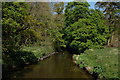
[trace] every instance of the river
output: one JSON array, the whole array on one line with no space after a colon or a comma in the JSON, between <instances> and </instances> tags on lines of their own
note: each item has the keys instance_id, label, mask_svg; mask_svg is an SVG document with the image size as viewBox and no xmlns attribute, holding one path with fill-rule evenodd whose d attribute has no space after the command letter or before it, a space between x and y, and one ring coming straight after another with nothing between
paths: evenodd
<instances>
[{"instance_id":1,"label":"river","mask_svg":"<svg viewBox=\"0 0 120 80\"><path fill-rule=\"evenodd\" d=\"M23 70L17 72L12 75L12 78L92 78L92 76L85 71L81 69L73 63L72 56L72 54L70 54L67 52L60 52L60 53L53 55L44 60L39 62L39 63L32 65L29 66L24 68Z\"/></svg>"}]
</instances>

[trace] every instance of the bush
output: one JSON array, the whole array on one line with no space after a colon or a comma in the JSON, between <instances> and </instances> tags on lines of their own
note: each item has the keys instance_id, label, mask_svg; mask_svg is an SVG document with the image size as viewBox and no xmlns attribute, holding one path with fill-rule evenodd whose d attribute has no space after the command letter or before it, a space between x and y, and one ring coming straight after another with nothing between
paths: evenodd
<instances>
[{"instance_id":1,"label":"bush","mask_svg":"<svg viewBox=\"0 0 120 80\"><path fill-rule=\"evenodd\" d=\"M14 62L15 65L20 66L24 66L25 64L29 64L37 62L37 59L33 53L25 51L18 51L16 52L10 55L12 56L10 56Z\"/></svg>"}]
</instances>

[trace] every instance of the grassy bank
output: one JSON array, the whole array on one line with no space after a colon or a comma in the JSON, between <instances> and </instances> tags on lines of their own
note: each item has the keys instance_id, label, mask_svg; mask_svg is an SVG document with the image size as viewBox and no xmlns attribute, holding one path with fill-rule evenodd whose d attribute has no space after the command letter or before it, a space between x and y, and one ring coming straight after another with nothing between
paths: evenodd
<instances>
[{"instance_id":1,"label":"grassy bank","mask_svg":"<svg viewBox=\"0 0 120 80\"><path fill-rule=\"evenodd\" d=\"M98 74L96 75L100 78L119 78L118 73L118 48L106 48L102 49L91 49L87 50L83 53L79 55L74 55L73 58L76 64L78 64L80 68L85 68L87 69L89 73L94 74Z\"/></svg>"},{"instance_id":2,"label":"grassy bank","mask_svg":"<svg viewBox=\"0 0 120 80\"><path fill-rule=\"evenodd\" d=\"M15 65L19 65L30 64L34 63L38 61L38 58L40 58L50 53L54 52L54 50L52 46L28 46L30 47L25 46L23 47L18 51L15 53L13 53L13 55L11 57L13 60L15 64Z\"/></svg>"},{"instance_id":3,"label":"grassy bank","mask_svg":"<svg viewBox=\"0 0 120 80\"><path fill-rule=\"evenodd\" d=\"M54 52L54 50L52 46L33 46L31 47L24 47L20 50L24 51L31 52L35 55L36 58L40 58L45 55L50 53Z\"/></svg>"},{"instance_id":4,"label":"grassy bank","mask_svg":"<svg viewBox=\"0 0 120 80\"><path fill-rule=\"evenodd\" d=\"M4 61L8 63L4 63L3 66L3 78L9 78L11 75L10 74L22 69L26 66L30 65L31 64L37 63L38 62L38 58L44 57L43 56L48 54L54 52L54 48L52 46L48 45L46 46L33 46L27 47L25 46L20 49L20 50L14 53L11 53L11 56L8 56L4 58Z\"/></svg>"}]
</instances>

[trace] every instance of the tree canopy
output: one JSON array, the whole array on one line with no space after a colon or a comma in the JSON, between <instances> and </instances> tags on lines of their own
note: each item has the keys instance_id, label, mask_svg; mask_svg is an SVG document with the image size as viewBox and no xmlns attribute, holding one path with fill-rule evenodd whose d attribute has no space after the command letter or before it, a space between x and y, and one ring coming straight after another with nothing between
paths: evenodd
<instances>
[{"instance_id":1,"label":"tree canopy","mask_svg":"<svg viewBox=\"0 0 120 80\"><path fill-rule=\"evenodd\" d=\"M66 42L66 44L71 51L72 49L76 52L82 52L87 49L89 48L100 46L104 44L106 44L107 39L109 36L109 29L105 24L105 22L103 14L98 10L89 9L88 6L90 5L86 2L71 2L66 6L65 15L66 26L64 32L65 30L65 34L64 38Z\"/></svg>"}]
</instances>

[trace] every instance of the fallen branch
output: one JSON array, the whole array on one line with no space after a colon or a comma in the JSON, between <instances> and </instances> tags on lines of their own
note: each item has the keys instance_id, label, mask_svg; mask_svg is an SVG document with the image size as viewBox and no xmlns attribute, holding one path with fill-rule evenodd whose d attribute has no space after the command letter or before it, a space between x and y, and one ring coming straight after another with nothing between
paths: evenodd
<instances>
[{"instance_id":1,"label":"fallen branch","mask_svg":"<svg viewBox=\"0 0 120 80\"><path fill-rule=\"evenodd\" d=\"M38 58L38 61L42 60L51 56L52 55L57 54L59 52L54 52L52 53L51 53L42 57L43 58Z\"/></svg>"}]
</instances>

